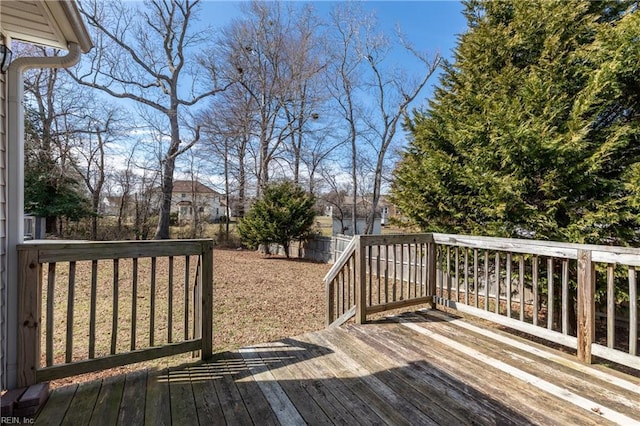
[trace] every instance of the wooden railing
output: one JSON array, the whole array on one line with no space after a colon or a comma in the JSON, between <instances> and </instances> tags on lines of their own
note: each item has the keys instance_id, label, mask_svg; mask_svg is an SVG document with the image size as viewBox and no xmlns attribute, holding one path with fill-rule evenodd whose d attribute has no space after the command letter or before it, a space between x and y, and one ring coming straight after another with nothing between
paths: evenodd
<instances>
[{"instance_id":1,"label":"wooden railing","mask_svg":"<svg viewBox=\"0 0 640 426\"><path fill-rule=\"evenodd\" d=\"M435 289L435 275L429 272L435 271L434 267L429 268L429 262L435 263L435 248L432 237L426 233L412 235L363 235L355 236L325 277L327 300L327 324L331 326L340 325L355 316L358 323L366 322L366 315L432 302Z\"/></svg>"},{"instance_id":2,"label":"wooden railing","mask_svg":"<svg viewBox=\"0 0 640 426\"><path fill-rule=\"evenodd\" d=\"M638 351L638 269L640 265L640 249L525 240L438 234L408 234L399 235L355 237L352 256L335 264L327 278L327 322L337 325L349 319L344 316L337 322L338 312L343 313L345 309L338 302L340 292L355 293L352 310L358 322L366 322L367 315L413 304L431 302L481 317L511 328L575 349L579 359L590 363L592 354L640 370ZM342 282L345 273L352 278Z\"/></svg>"},{"instance_id":3,"label":"wooden railing","mask_svg":"<svg viewBox=\"0 0 640 426\"><path fill-rule=\"evenodd\" d=\"M213 242L209 240L167 240L158 241L82 242L50 242L28 243L19 246L19 325L18 336L19 386L25 386L34 383L192 351L199 351L203 359L212 355L212 330Z\"/></svg>"}]
</instances>

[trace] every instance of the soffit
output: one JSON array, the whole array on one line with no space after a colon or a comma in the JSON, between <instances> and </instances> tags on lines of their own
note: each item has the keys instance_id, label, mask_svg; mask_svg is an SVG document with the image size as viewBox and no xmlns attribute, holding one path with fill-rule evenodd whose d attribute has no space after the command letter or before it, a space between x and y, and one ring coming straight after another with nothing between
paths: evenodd
<instances>
[{"instance_id":1,"label":"soffit","mask_svg":"<svg viewBox=\"0 0 640 426\"><path fill-rule=\"evenodd\" d=\"M74 1L14 0L1 0L0 5L0 26L2 33L14 39L31 43L67 50L70 42L78 44L85 53L93 47L89 36Z\"/></svg>"}]
</instances>

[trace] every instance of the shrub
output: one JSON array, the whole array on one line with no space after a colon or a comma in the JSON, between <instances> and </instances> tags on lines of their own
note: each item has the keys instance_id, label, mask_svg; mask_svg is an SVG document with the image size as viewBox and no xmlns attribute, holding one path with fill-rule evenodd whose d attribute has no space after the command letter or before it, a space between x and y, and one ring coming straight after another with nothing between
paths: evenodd
<instances>
[{"instance_id":1,"label":"shrub","mask_svg":"<svg viewBox=\"0 0 640 426\"><path fill-rule=\"evenodd\" d=\"M238 231L244 243L249 247L254 249L261 245L268 246L273 243L283 246L286 256L289 257L289 246L291 241L304 239L311 232L315 216L314 208L315 200L314 196L307 193L301 188L291 182L268 185L264 188L263 197L255 202L245 216L238 224Z\"/></svg>"}]
</instances>

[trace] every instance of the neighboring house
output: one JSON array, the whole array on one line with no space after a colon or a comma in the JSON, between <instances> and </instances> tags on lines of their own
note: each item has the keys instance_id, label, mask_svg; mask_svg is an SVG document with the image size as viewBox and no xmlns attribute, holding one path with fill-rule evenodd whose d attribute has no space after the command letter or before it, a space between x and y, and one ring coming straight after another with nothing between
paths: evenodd
<instances>
[{"instance_id":1,"label":"neighboring house","mask_svg":"<svg viewBox=\"0 0 640 426\"><path fill-rule=\"evenodd\" d=\"M2 374L2 390L17 387L17 308L18 304L17 287L18 260L16 246L24 242L24 113L22 104L23 96L23 73L27 70L37 68L63 68L73 66L79 61L81 53L87 53L93 46L74 0L51 1L41 0L25 0L21 1L1 0L0 5L0 45L10 49L14 40L61 49L69 52L55 57L16 57L6 71L0 72L0 313L1 330L0 359ZM0 63L4 56L3 47L0 51Z\"/></svg>"},{"instance_id":2,"label":"neighboring house","mask_svg":"<svg viewBox=\"0 0 640 426\"><path fill-rule=\"evenodd\" d=\"M345 195L336 198L335 196L325 203L324 208L324 214L333 218L333 235L341 234L348 235L354 235L352 228L353 224L351 213L353 206L352 198ZM382 227L388 224L390 218L398 216L398 209L392 204L388 202L384 196L380 196L373 224L373 234L380 234L382 231ZM365 228L369 210L371 207L371 197L358 197L356 211L356 228L355 233L360 234Z\"/></svg>"},{"instance_id":3,"label":"neighboring house","mask_svg":"<svg viewBox=\"0 0 640 426\"><path fill-rule=\"evenodd\" d=\"M176 180L173 185L171 213L177 213L179 222L189 222L195 219L202 221L219 221L221 217L226 215L226 206L224 200L224 196L198 181L184 180Z\"/></svg>"},{"instance_id":4,"label":"neighboring house","mask_svg":"<svg viewBox=\"0 0 640 426\"><path fill-rule=\"evenodd\" d=\"M381 222L382 226L388 225L390 219L402 220L403 217L399 208L394 204L389 201L385 195L380 197L378 205L381 217Z\"/></svg>"}]
</instances>

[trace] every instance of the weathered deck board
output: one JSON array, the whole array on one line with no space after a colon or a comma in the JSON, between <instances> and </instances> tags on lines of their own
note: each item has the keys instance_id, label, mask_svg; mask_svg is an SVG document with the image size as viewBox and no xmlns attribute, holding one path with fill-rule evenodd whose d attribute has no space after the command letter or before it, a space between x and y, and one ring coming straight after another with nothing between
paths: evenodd
<instances>
[{"instance_id":1,"label":"weathered deck board","mask_svg":"<svg viewBox=\"0 0 640 426\"><path fill-rule=\"evenodd\" d=\"M63 425L74 425L86 422L86 413L91 413L93 410L101 388L101 382L97 381L80 383L64 418Z\"/></svg>"},{"instance_id":2,"label":"weathered deck board","mask_svg":"<svg viewBox=\"0 0 640 426\"><path fill-rule=\"evenodd\" d=\"M36 425L57 424L61 424L63 421L72 402L78 386L77 384L74 384L53 390L48 400L36 419L35 423Z\"/></svg>"},{"instance_id":3,"label":"weathered deck board","mask_svg":"<svg viewBox=\"0 0 640 426\"><path fill-rule=\"evenodd\" d=\"M162 426L171 424L170 398L168 376L168 370L162 369L163 370L152 372L148 372L146 387L145 414L145 425L151 426L155 425ZM145 394L145 389L139 389L141 394Z\"/></svg>"},{"instance_id":4,"label":"weathered deck board","mask_svg":"<svg viewBox=\"0 0 640 426\"><path fill-rule=\"evenodd\" d=\"M104 379L93 411L90 416L84 418L89 419L88 424L93 425L116 425L120 410L120 405L122 401L122 396L125 382L124 377L117 376Z\"/></svg>"},{"instance_id":5,"label":"weathered deck board","mask_svg":"<svg viewBox=\"0 0 640 426\"><path fill-rule=\"evenodd\" d=\"M487 330L439 312L422 312L395 317L375 323L328 329L280 341L218 354L212 360L158 370L145 370L54 390L37 419L37 424L186 424L215 425L260 424L420 425L571 424L587 425L620 424L640 424L640 408L636 402L640 394L640 378L580 364L566 355L496 330Z\"/></svg>"}]
</instances>

